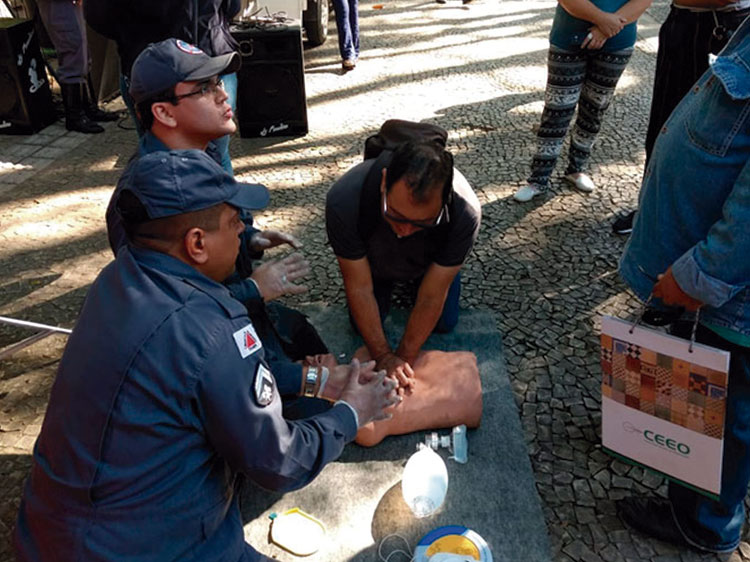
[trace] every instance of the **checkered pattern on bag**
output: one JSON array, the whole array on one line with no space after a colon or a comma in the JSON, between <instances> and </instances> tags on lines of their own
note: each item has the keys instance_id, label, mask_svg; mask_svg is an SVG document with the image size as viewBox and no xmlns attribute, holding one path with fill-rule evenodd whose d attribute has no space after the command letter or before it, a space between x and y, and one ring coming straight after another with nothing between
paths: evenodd
<instances>
[{"instance_id":1,"label":"checkered pattern on bag","mask_svg":"<svg viewBox=\"0 0 750 562\"><path fill-rule=\"evenodd\" d=\"M711 437L721 439L723 435L727 375L723 373L667 356L651 350L603 335L601 339L600 354L603 371L602 382L602 395L622 404Z\"/></svg>"}]
</instances>

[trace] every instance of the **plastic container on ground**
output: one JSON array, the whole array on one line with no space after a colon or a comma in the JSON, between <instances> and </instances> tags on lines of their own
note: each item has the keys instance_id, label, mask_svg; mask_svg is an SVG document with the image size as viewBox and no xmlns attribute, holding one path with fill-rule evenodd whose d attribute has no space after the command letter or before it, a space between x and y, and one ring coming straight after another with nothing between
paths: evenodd
<instances>
[{"instance_id":1,"label":"plastic container on ground","mask_svg":"<svg viewBox=\"0 0 750 562\"><path fill-rule=\"evenodd\" d=\"M409 458L404 469L402 480L402 494L405 501L417 518L426 517L436 512L444 501L447 492L448 476L446 465L442 458L429 447L423 447Z\"/></svg>"}]
</instances>

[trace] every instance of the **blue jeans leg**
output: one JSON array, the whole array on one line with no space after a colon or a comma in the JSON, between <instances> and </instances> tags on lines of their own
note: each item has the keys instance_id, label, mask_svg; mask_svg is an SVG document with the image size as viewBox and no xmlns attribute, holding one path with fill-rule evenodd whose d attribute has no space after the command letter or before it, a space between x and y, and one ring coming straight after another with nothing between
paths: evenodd
<instances>
[{"instance_id":1,"label":"blue jeans leg","mask_svg":"<svg viewBox=\"0 0 750 562\"><path fill-rule=\"evenodd\" d=\"M352 37L352 46L354 50L354 58L358 60L360 49L358 17L358 0L350 0L349 21Z\"/></svg>"},{"instance_id":2,"label":"blue jeans leg","mask_svg":"<svg viewBox=\"0 0 750 562\"><path fill-rule=\"evenodd\" d=\"M707 328L699 326L696 341L731 352L725 422L721 493L718 501L712 500L694 491L673 482L669 482L669 495L675 518L688 541L708 550L723 552L733 550L739 543L744 517L744 501L750 480L750 348L739 346L725 340Z\"/></svg>"},{"instance_id":3,"label":"blue jeans leg","mask_svg":"<svg viewBox=\"0 0 750 562\"><path fill-rule=\"evenodd\" d=\"M461 280L460 271L455 277L449 289L443 309L442 313L434 329L435 333L450 333L455 327L458 321L459 309L459 303Z\"/></svg>"},{"instance_id":4,"label":"blue jeans leg","mask_svg":"<svg viewBox=\"0 0 750 562\"><path fill-rule=\"evenodd\" d=\"M229 144L231 135L225 135L215 141L215 145L221 156L221 164L226 172L233 175L233 171L229 149ZM233 112L236 112L237 83L237 73L233 73L221 76L224 85L224 89L228 96L228 102L231 107Z\"/></svg>"},{"instance_id":5,"label":"blue jeans leg","mask_svg":"<svg viewBox=\"0 0 750 562\"><path fill-rule=\"evenodd\" d=\"M356 60L359 53L359 37L358 14L358 0L333 0L333 4L335 13L340 53L342 59L349 59Z\"/></svg>"},{"instance_id":6,"label":"blue jeans leg","mask_svg":"<svg viewBox=\"0 0 750 562\"><path fill-rule=\"evenodd\" d=\"M394 285L392 281L373 278L373 293L378 307L381 325L384 323L390 309L390 300ZM355 333L360 334L359 330L355 322L350 309L349 311L349 317L350 323Z\"/></svg>"},{"instance_id":7,"label":"blue jeans leg","mask_svg":"<svg viewBox=\"0 0 750 562\"><path fill-rule=\"evenodd\" d=\"M448 291L441 315L433 331L436 333L449 333L454 329L458 321L459 309L460 285L460 271L455 277ZM393 292L394 282L381 279L373 279L373 291L376 302L378 306L381 324L384 323L390 309L392 290ZM414 299L423 279L420 279L414 282ZM350 311L349 316L351 324L355 331L359 333Z\"/></svg>"}]
</instances>

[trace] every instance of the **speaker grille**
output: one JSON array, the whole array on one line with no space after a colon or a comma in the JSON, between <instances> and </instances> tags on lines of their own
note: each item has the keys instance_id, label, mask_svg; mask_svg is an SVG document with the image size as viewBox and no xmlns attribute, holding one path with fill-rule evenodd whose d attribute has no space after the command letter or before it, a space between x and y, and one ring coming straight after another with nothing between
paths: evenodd
<instances>
[{"instance_id":1,"label":"speaker grille","mask_svg":"<svg viewBox=\"0 0 750 562\"><path fill-rule=\"evenodd\" d=\"M243 102L243 112L246 108L248 112L255 120L304 119L304 107L301 102L300 97L301 84L295 68L263 64L247 70L248 77L255 86L246 90L246 106Z\"/></svg>"},{"instance_id":2,"label":"speaker grille","mask_svg":"<svg viewBox=\"0 0 750 562\"><path fill-rule=\"evenodd\" d=\"M281 30L266 30L255 28L233 28L233 35L239 44L244 61L238 76L238 118L241 136L249 137L278 135L283 136L307 133L307 116L300 26L290 26Z\"/></svg>"}]
</instances>

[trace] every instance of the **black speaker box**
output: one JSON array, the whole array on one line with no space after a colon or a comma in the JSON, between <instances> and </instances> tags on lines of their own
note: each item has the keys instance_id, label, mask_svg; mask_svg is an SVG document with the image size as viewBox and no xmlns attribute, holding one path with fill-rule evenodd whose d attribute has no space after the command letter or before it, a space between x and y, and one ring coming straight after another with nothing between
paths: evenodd
<instances>
[{"instance_id":1,"label":"black speaker box","mask_svg":"<svg viewBox=\"0 0 750 562\"><path fill-rule=\"evenodd\" d=\"M236 23L231 28L232 35L239 44L239 50L242 56L242 66L238 74L237 115L241 137L294 136L307 134L308 128L301 30L298 25L275 24L268 26L250 23Z\"/></svg>"},{"instance_id":2,"label":"black speaker box","mask_svg":"<svg viewBox=\"0 0 750 562\"><path fill-rule=\"evenodd\" d=\"M52 100L50 89L34 26L31 21L11 18L0 18L0 133L11 134L30 134L40 130L56 120L56 115Z\"/></svg>"}]
</instances>

